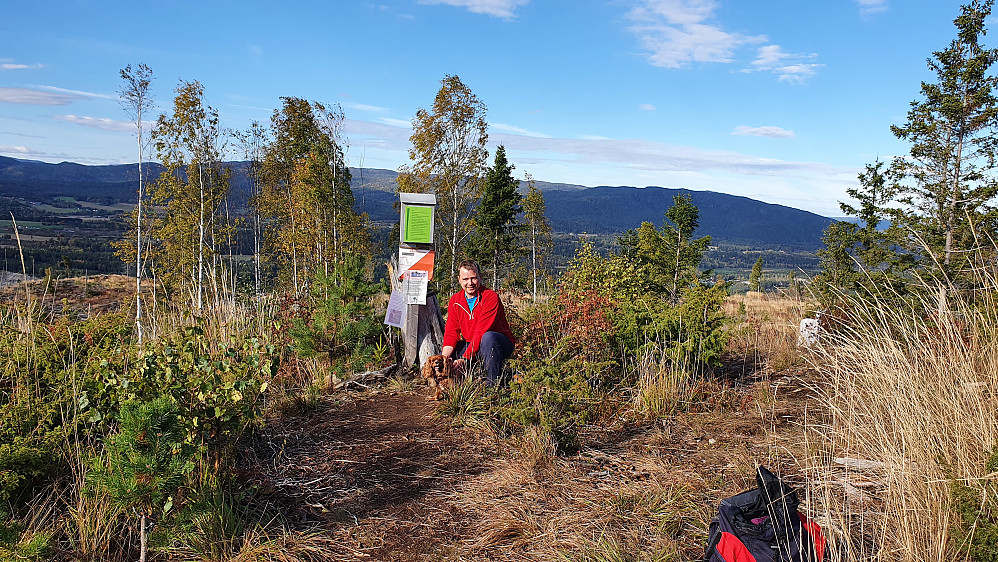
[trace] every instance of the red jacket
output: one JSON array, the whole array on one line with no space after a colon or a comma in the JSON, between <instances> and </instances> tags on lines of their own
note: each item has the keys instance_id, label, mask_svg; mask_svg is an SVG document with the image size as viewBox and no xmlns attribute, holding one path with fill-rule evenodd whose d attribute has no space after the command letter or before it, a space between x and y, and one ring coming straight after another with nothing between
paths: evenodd
<instances>
[{"instance_id":1,"label":"red jacket","mask_svg":"<svg viewBox=\"0 0 998 562\"><path fill-rule=\"evenodd\" d=\"M507 321L503 305L498 295L495 291L483 288L479 293L478 300L471 313L468 309L465 293L461 291L450 298L448 306L448 313L443 341L443 346L455 346L461 338L469 343L463 356L470 359L478 351L482 336L488 331L494 331L504 334L515 346L516 340L513 336Z\"/></svg>"}]
</instances>

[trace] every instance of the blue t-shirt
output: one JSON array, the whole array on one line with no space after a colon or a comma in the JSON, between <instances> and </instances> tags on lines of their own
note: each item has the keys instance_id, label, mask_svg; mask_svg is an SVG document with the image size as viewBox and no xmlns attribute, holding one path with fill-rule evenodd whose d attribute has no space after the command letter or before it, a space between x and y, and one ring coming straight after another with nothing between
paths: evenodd
<instances>
[{"instance_id":1,"label":"blue t-shirt","mask_svg":"<svg viewBox=\"0 0 998 562\"><path fill-rule=\"evenodd\" d=\"M468 307L469 313L473 313L473 310L477 302L478 298L477 294L475 297L469 298L466 295L466 301L468 305Z\"/></svg>"}]
</instances>

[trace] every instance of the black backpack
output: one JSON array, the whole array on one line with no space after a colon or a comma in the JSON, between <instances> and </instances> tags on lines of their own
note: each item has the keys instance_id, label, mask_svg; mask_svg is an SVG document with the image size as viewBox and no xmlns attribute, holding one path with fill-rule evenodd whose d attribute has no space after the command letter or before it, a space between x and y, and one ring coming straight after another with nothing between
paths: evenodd
<instances>
[{"instance_id":1,"label":"black backpack","mask_svg":"<svg viewBox=\"0 0 998 562\"><path fill-rule=\"evenodd\" d=\"M757 469L757 488L739 494L721 501L717 515L710 524L707 545L703 562L819 562L823 560L826 543L819 526L805 517L798 509L800 503L796 492L763 466Z\"/></svg>"}]
</instances>

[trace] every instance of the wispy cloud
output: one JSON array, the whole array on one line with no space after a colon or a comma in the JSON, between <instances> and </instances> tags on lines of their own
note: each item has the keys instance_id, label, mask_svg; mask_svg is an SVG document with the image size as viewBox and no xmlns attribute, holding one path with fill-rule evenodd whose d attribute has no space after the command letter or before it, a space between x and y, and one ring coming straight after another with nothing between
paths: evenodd
<instances>
[{"instance_id":1,"label":"wispy cloud","mask_svg":"<svg viewBox=\"0 0 998 562\"><path fill-rule=\"evenodd\" d=\"M639 105L638 109L642 111L654 111L658 108L652 104L651 104L644 103Z\"/></svg>"},{"instance_id":2,"label":"wispy cloud","mask_svg":"<svg viewBox=\"0 0 998 562\"><path fill-rule=\"evenodd\" d=\"M489 125L490 129L494 129L500 131L517 135L542 138L550 138L550 136L545 134L528 130L517 126L499 123L491 123Z\"/></svg>"},{"instance_id":3,"label":"wispy cloud","mask_svg":"<svg viewBox=\"0 0 998 562\"><path fill-rule=\"evenodd\" d=\"M859 6L861 15L866 16L887 11L889 4L889 0L855 0Z\"/></svg>"},{"instance_id":4,"label":"wispy cloud","mask_svg":"<svg viewBox=\"0 0 998 562\"><path fill-rule=\"evenodd\" d=\"M31 138L42 139L46 137L39 135L32 134L10 131L0 131L0 134L5 135L22 137L27 138Z\"/></svg>"},{"instance_id":5,"label":"wispy cloud","mask_svg":"<svg viewBox=\"0 0 998 562\"><path fill-rule=\"evenodd\" d=\"M388 108L371 105L345 102L341 104L342 106L360 111L371 112L376 112L380 113L387 112Z\"/></svg>"},{"instance_id":6,"label":"wispy cloud","mask_svg":"<svg viewBox=\"0 0 998 562\"><path fill-rule=\"evenodd\" d=\"M115 100L119 99L119 95L112 95L76 90L62 88L54 86L44 85L38 85L37 87L45 90L90 98L111 99Z\"/></svg>"},{"instance_id":7,"label":"wispy cloud","mask_svg":"<svg viewBox=\"0 0 998 562\"><path fill-rule=\"evenodd\" d=\"M13 70L32 69L43 68L45 65L38 63L34 64L30 64L16 63L9 59L0 59L0 70Z\"/></svg>"},{"instance_id":8,"label":"wispy cloud","mask_svg":"<svg viewBox=\"0 0 998 562\"><path fill-rule=\"evenodd\" d=\"M679 68L692 62L726 63L734 61L734 51L744 45L766 41L764 36L753 36L727 31L714 21L715 2L711 0L641 0L638 5L629 12L627 17L634 23L629 29L637 35L642 45L647 51L647 56L652 65L668 68Z\"/></svg>"},{"instance_id":9,"label":"wispy cloud","mask_svg":"<svg viewBox=\"0 0 998 562\"><path fill-rule=\"evenodd\" d=\"M792 131L775 126L763 126L759 127L743 126L738 126L732 131L731 135L740 136L738 135L777 138L793 138L796 134Z\"/></svg>"},{"instance_id":10,"label":"wispy cloud","mask_svg":"<svg viewBox=\"0 0 998 562\"><path fill-rule=\"evenodd\" d=\"M11 87L0 87L0 102L32 105L53 106L69 105L75 101L86 99L86 96L68 93L60 93L41 91L32 89Z\"/></svg>"},{"instance_id":11,"label":"wispy cloud","mask_svg":"<svg viewBox=\"0 0 998 562\"><path fill-rule=\"evenodd\" d=\"M378 120L385 124L395 127L401 128L410 129L412 125L411 121L393 118L386 117L382 117Z\"/></svg>"},{"instance_id":12,"label":"wispy cloud","mask_svg":"<svg viewBox=\"0 0 998 562\"><path fill-rule=\"evenodd\" d=\"M54 118L76 124L108 131L117 132L130 132L135 130L135 124L123 121L119 121L108 118L98 118L87 116L79 116L70 114L68 115L59 115Z\"/></svg>"},{"instance_id":13,"label":"wispy cloud","mask_svg":"<svg viewBox=\"0 0 998 562\"><path fill-rule=\"evenodd\" d=\"M0 154L16 158L29 159L51 162L64 162L69 161L80 164L91 165L122 164L130 161L127 159L120 159L98 158L76 154L58 153L41 150L26 146L16 145L0 145Z\"/></svg>"},{"instance_id":14,"label":"wispy cloud","mask_svg":"<svg viewBox=\"0 0 998 562\"><path fill-rule=\"evenodd\" d=\"M795 83L801 83L816 74L818 68L823 68L824 64L805 62L816 58L817 54L798 54L785 52L780 45L766 45L758 49L757 56L749 68L743 69L743 72L770 72L777 75L780 81Z\"/></svg>"},{"instance_id":15,"label":"wispy cloud","mask_svg":"<svg viewBox=\"0 0 998 562\"><path fill-rule=\"evenodd\" d=\"M528 4L530 0L419 0L423 4L443 4L458 7L462 7L467 9L473 13L482 14L505 19L510 20L515 18L515 10L519 7Z\"/></svg>"},{"instance_id":16,"label":"wispy cloud","mask_svg":"<svg viewBox=\"0 0 998 562\"><path fill-rule=\"evenodd\" d=\"M10 154L12 153L22 155L28 155L32 153L31 149L25 146L15 145L0 145L0 153L5 153Z\"/></svg>"},{"instance_id":17,"label":"wispy cloud","mask_svg":"<svg viewBox=\"0 0 998 562\"><path fill-rule=\"evenodd\" d=\"M828 215L838 209L837 201L854 182L858 170L814 162L804 162L765 158L728 151L709 150L638 139L614 139L592 135L572 139L530 136L517 132L497 131L493 124L490 145L504 144L511 161L521 170L526 170L542 181L556 176L560 182L584 185L632 185L640 187L649 185L718 191L801 208ZM346 119L343 130L351 137L353 145L393 155L387 161L407 162L406 153L410 147L410 123L382 118L380 122ZM777 127L769 127L771 133L783 130ZM756 126L757 134L768 128Z\"/></svg>"}]
</instances>

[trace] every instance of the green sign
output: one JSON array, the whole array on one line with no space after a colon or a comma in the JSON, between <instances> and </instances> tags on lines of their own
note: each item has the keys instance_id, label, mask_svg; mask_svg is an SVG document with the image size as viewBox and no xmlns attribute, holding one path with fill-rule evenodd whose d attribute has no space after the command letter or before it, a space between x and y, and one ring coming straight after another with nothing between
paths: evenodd
<instances>
[{"instance_id":1,"label":"green sign","mask_svg":"<svg viewBox=\"0 0 998 562\"><path fill-rule=\"evenodd\" d=\"M404 219L404 233L403 242L408 243L417 243L428 244L432 243L433 219L433 207L429 206L410 206L406 205L404 210L405 214Z\"/></svg>"}]
</instances>

